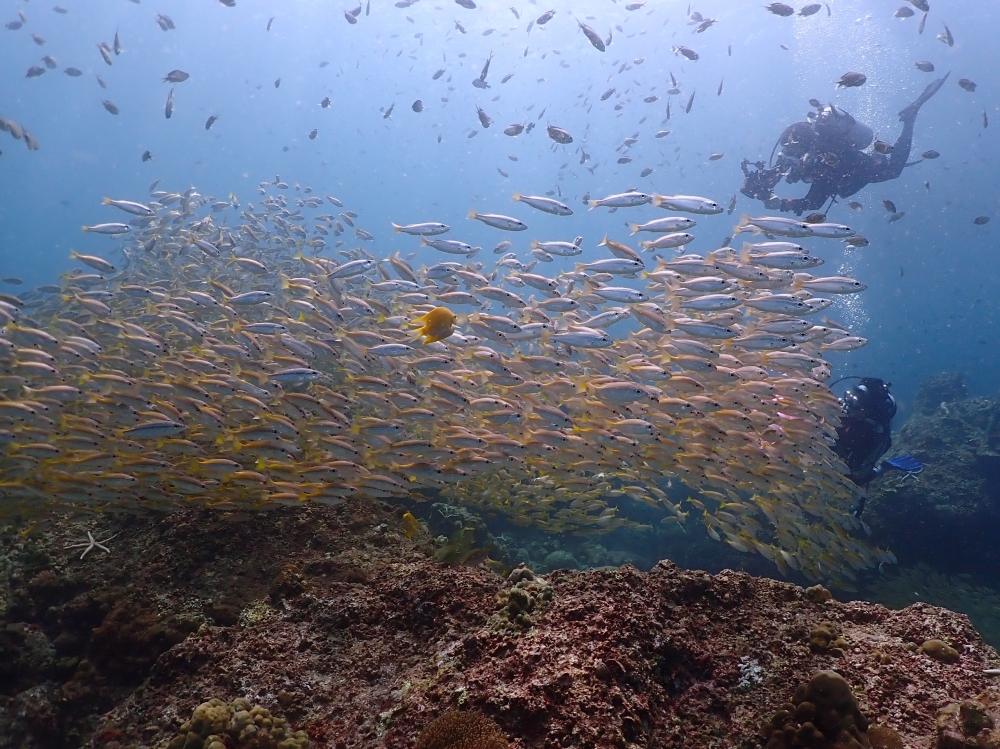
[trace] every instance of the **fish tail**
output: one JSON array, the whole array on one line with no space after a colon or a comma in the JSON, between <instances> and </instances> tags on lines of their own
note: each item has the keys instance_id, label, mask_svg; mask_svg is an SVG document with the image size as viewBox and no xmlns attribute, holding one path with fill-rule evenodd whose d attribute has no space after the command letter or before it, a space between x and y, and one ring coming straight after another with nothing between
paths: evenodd
<instances>
[{"instance_id":1,"label":"fish tail","mask_svg":"<svg viewBox=\"0 0 1000 749\"><path fill-rule=\"evenodd\" d=\"M750 217L747 213L742 213L737 226L739 228L747 227L750 222Z\"/></svg>"},{"instance_id":2,"label":"fish tail","mask_svg":"<svg viewBox=\"0 0 1000 749\"><path fill-rule=\"evenodd\" d=\"M655 207L659 207L663 204L664 200L663 196L654 193L651 199L651 204Z\"/></svg>"},{"instance_id":3,"label":"fish tail","mask_svg":"<svg viewBox=\"0 0 1000 749\"><path fill-rule=\"evenodd\" d=\"M390 222L394 230L394 232L400 232L402 228L401 226L394 223L395 222Z\"/></svg>"},{"instance_id":4,"label":"fish tail","mask_svg":"<svg viewBox=\"0 0 1000 749\"><path fill-rule=\"evenodd\" d=\"M512 200L513 202L517 202L521 200L523 196L519 193L514 191Z\"/></svg>"},{"instance_id":5,"label":"fish tail","mask_svg":"<svg viewBox=\"0 0 1000 749\"><path fill-rule=\"evenodd\" d=\"M102 205L108 205L113 203L112 199L105 197L102 201Z\"/></svg>"},{"instance_id":6,"label":"fish tail","mask_svg":"<svg viewBox=\"0 0 1000 749\"><path fill-rule=\"evenodd\" d=\"M82 226L82 231L85 232L90 232L92 231L91 227L85 226L86 225Z\"/></svg>"},{"instance_id":7,"label":"fish tail","mask_svg":"<svg viewBox=\"0 0 1000 749\"><path fill-rule=\"evenodd\" d=\"M540 245L538 241L533 239L531 242L530 248L533 250L538 248Z\"/></svg>"},{"instance_id":8,"label":"fish tail","mask_svg":"<svg viewBox=\"0 0 1000 749\"><path fill-rule=\"evenodd\" d=\"M589 206L588 210L593 210L598 205L599 201L593 199L589 201Z\"/></svg>"},{"instance_id":9,"label":"fish tail","mask_svg":"<svg viewBox=\"0 0 1000 749\"><path fill-rule=\"evenodd\" d=\"M421 236L421 245L419 246L428 246L429 244L425 236Z\"/></svg>"},{"instance_id":10,"label":"fish tail","mask_svg":"<svg viewBox=\"0 0 1000 749\"><path fill-rule=\"evenodd\" d=\"M478 213L474 210L470 210L468 216L469 219L474 219L478 218Z\"/></svg>"},{"instance_id":11,"label":"fish tail","mask_svg":"<svg viewBox=\"0 0 1000 749\"><path fill-rule=\"evenodd\" d=\"M628 225L630 229L630 234L634 235L635 234L640 230L639 226L641 225L634 223L633 223L628 224Z\"/></svg>"}]
</instances>

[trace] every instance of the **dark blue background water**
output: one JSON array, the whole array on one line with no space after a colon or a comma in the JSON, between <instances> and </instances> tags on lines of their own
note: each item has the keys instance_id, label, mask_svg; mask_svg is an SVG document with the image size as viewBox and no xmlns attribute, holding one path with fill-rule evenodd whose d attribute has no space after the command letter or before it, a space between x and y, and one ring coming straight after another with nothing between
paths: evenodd
<instances>
[{"instance_id":1,"label":"dark blue background water","mask_svg":"<svg viewBox=\"0 0 1000 749\"><path fill-rule=\"evenodd\" d=\"M828 260L821 272L851 271L870 288L826 313L872 341L868 348L835 359L837 374L875 374L891 380L904 407L925 375L960 368L975 392L994 394L998 372L996 222L976 227L975 216L994 216L998 201L996 71L1000 66L994 47L1000 12L994 3L934 1L923 35L916 33L921 14L899 21L893 2L835 2L809 18L773 16L757 2L716 2L692 7L719 23L695 35L684 2L650 2L633 13L613 2L515 2L520 22L503 2L483 2L469 11L452 2L423 0L404 10L378 0L350 26L338 2L239 2L232 9L212 0L64 2L65 16L53 12L51 2L1 2L0 22L14 21L21 8L28 22L17 32L0 28L0 113L30 129L42 146L36 153L0 133L0 275L22 277L28 286L52 281L70 267L69 250L109 255L118 241L80 233L80 225L125 218L101 202L102 197L147 200L149 183L163 176L162 188L256 201L258 181L280 178L340 198L377 241L365 245L379 256L416 251L417 242L391 233L389 222L444 221L455 227L452 236L491 248L502 236L465 218L470 208L519 216L531 229L513 238L522 259L531 240L586 238L587 257L604 256L595 246L605 233L621 241L629 236L624 222L667 215L649 207L616 212L585 211L580 198L636 189L702 195L726 204L741 184L740 158L766 158L782 128L806 115L810 96L845 107L891 143L899 131L896 113L942 71L953 76L917 119L914 154L936 148L942 157L907 169L901 179L862 190L863 213L839 205L829 214L870 238L871 247L849 252L831 239L809 243ZM700 218L691 252L715 249L743 211L760 216L764 209L740 196L736 214ZM510 202L514 190L531 195L558 189L577 215L559 219ZM187 70L192 78L176 85L174 118L165 120L166 73ZM574 15L614 41L602 55L579 32ZM124 50L109 68L98 55L98 41L111 43L117 28ZM833 82L849 69L868 74L862 88L835 90ZM545 134L546 123L569 129L576 142L557 147ZM513 139L501 134L505 125L539 119L534 132ZM60 67L31 80L24 73L49 53ZM616 146L638 132L630 164L618 165ZM491 50L490 90L471 86ZM889 225L880 198L891 198L906 217ZM670 53L676 43L693 47L701 57L694 63ZM550 23L527 32L528 22L551 8L558 12ZM954 48L935 39L945 22L954 33ZM178 28L161 32L155 14L169 14ZM478 125L477 103L495 120L487 131ZM915 60L932 60L939 72L924 74L912 65ZM668 98L670 71L678 78L683 93ZM955 85L962 76L979 84L972 94ZM592 158L593 174L579 163L581 146ZM101 99L114 101L121 115L105 112ZM85 71L79 79L64 75L66 65ZM602 103L598 97L613 85L618 93ZM212 113L221 117L209 132L203 126ZM417 115L410 106L419 97L427 109ZM682 112L692 91L697 92L690 114ZM666 99L672 98L672 118L664 122ZM46 38L44 48L31 41L32 32ZM139 159L146 148L156 157L147 164ZM383 119L382 110L395 102L392 118ZM996 122L983 129L983 110Z\"/></svg>"}]
</instances>

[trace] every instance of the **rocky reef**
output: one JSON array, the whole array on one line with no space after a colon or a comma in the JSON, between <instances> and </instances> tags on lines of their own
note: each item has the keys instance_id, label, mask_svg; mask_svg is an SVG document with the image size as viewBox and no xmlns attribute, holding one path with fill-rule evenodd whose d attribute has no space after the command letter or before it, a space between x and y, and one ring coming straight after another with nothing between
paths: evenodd
<instances>
[{"instance_id":1,"label":"rocky reef","mask_svg":"<svg viewBox=\"0 0 1000 749\"><path fill-rule=\"evenodd\" d=\"M951 747L958 738L991 736L986 718L962 718L961 705L989 693L999 659L963 615L919 603L899 611L861 602L837 602L821 587L808 589L731 570L712 575L660 562L647 573L630 566L540 575L522 566L503 576L481 566L436 563L440 548L426 528L408 525L402 508L367 500L335 507L285 508L250 516L190 510L151 520L105 516L95 538L117 537L80 560L78 525L0 531L3 615L0 630L0 748L162 749L169 746L243 747L390 747L439 746L420 736L438 717L455 712L478 714L499 728L476 728L485 745L520 747L661 747L866 746ZM455 739L449 746L479 746L474 740ZM995 702L979 702L990 721Z\"/></svg>"},{"instance_id":2,"label":"rocky reef","mask_svg":"<svg viewBox=\"0 0 1000 749\"><path fill-rule=\"evenodd\" d=\"M917 476L890 470L870 485L870 495L864 515L878 543L890 546L904 565L924 562L942 573L979 575L983 570L1000 570L1000 439L1000 398L969 397L960 374L946 373L931 377L920 387L911 416L897 434L887 458L910 454L925 465Z\"/></svg>"}]
</instances>

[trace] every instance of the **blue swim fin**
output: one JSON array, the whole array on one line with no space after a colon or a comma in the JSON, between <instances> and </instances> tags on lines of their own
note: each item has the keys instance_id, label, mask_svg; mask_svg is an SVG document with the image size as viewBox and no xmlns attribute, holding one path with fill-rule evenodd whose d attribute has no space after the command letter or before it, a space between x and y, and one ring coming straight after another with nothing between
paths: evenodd
<instances>
[{"instance_id":1,"label":"blue swim fin","mask_svg":"<svg viewBox=\"0 0 1000 749\"><path fill-rule=\"evenodd\" d=\"M885 461L886 465L891 466L897 469L908 472L912 472L921 470L924 467L922 463L909 455L905 455L894 459Z\"/></svg>"}]
</instances>

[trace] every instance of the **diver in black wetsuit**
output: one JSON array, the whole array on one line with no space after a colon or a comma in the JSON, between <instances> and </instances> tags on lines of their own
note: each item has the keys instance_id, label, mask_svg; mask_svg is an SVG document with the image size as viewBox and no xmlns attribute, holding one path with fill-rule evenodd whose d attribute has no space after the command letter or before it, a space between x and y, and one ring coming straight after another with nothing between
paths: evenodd
<instances>
[{"instance_id":1,"label":"diver in black wetsuit","mask_svg":"<svg viewBox=\"0 0 1000 749\"><path fill-rule=\"evenodd\" d=\"M894 398L889 392L889 385L880 379L863 377L857 386L848 390L841 400L841 424L838 430L838 437L834 450L846 463L850 471L849 477L855 484L864 487L881 472L880 459L891 446L891 423L897 409Z\"/></svg>"},{"instance_id":2,"label":"diver in black wetsuit","mask_svg":"<svg viewBox=\"0 0 1000 749\"><path fill-rule=\"evenodd\" d=\"M751 163L745 158L741 164L746 180L740 192L749 197L763 201L766 207L773 210L792 211L799 215L806 211L819 211L828 199L838 196L843 198L854 194L870 183L888 181L899 177L909 158L915 120L921 106L937 92L951 73L929 85L915 101L898 114L903 126L902 132L888 155L865 151L873 142L872 130L843 110L831 105L810 116L809 121L794 123L783 132L778 141L781 149L772 167L766 169L763 161L754 162L755 172L750 169ZM783 178L789 183L805 182L811 185L805 197L795 199L783 199L774 194L773 189Z\"/></svg>"}]
</instances>

